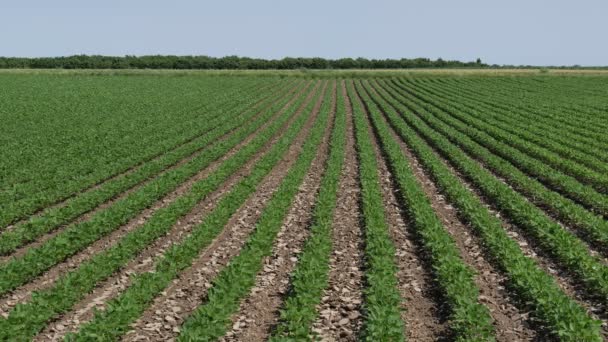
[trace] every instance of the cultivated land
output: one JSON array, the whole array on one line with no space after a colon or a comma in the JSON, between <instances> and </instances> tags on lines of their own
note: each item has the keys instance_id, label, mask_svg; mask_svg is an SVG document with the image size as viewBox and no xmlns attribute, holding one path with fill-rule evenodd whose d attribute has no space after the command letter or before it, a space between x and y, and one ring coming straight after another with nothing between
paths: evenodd
<instances>
[{"instance_id":1,"label":"cultivated land","mask_svg":"<svg viewBox=\"0 0 608 342\"><path fill-rule=\"evenodd\" d=\"M45 70L0 72L0 340L158 340L287 341L317 339L327 340L412 341L458 340L467 341L608 341L608 77L596 73L519 71L309 72L132 72L94 71L54 72Z\"/></svg>"}]
</instances>

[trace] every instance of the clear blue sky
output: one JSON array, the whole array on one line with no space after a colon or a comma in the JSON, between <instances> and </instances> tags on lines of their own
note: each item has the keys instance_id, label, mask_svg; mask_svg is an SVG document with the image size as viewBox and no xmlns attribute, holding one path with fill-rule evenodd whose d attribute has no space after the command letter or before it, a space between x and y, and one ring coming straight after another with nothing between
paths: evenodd
<instances>
[{"instance_id":1,"label":"clear blue sky","mask_svg":"<svg viewBox=\"0 0 608 342\"><path fill-rule=\"evenodd\" d=\"M512 0L508 1L478 0L407 1L389 0L364 1L326 0L291 1L287 0L215 1L179 0L102 0L98 1L74 0L0 0L0 56L53 56L79 54L123 55L164 54L190 55L197 54L214 56L235 55L268 58L281 58L285 56L356 57L379 58L421 57L470 60L480 57L484 62L502 64L567 65L608 65L608 0L553 1L543 0Z\"/></svg>"}]
</instances>

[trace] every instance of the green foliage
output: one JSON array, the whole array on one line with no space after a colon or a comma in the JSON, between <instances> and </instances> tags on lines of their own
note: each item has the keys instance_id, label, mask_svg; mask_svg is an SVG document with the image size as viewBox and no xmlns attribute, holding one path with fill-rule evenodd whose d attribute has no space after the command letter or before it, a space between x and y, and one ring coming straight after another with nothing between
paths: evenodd
<instances>
[{"instance_id":1,"label":"green foliage","mask_svg":"<svg viewBox=\"0 0 608 342\"><path fill-rule=\"evenodd\" d=\"M314 320L319 316L315 306L320 303L323 292L328 286L329 261L332 245L331 235L333 218L341 172L344 158L345 132L346 117L344 99L339 89L336 95L336 117L331 140L331 148L327 163L327 168L322 179L310 229L310 235L306 242L292 276L292 290L285 300L284 308L281 312L281 321L271 337L272 341L293 340L306 340L311 334L310 328Z\"/></svg>"},{"instance_id":2,"label":"green foliage","mask_svg":"<svg viewBox=\"0 0 608 342\"><path fill-rule=\"evenodd\" d=\"M403 325L400 315L400 309L402 300L397 289L397 267L395 263L395 249L389 234L389 228L386 221L376 157L369 130L365 112L351 84L347 88L353 111L356 146L359 162L359 174L361 189L361 213L364 226L365 244L365 269L366 288L364 292L364 311L365 315L364 330L364 339L368 341L400 341L405 339Z\"/></svg>"},{"instance_id":3,"label":"green foliage","mask_svg":"<svg viewBox=\"0 0 608 342\"><path fill-rule=\"evenodd\" d=\"M493 332L492 319L487 308L478 302L479 291L473 279L474 273L462 260L455 243L435 213L425 193L415 176L401 148L392 137L387 125L381 118L381 112L377 105L359 86L359 92L366 105L374 128L378 136L399 189L399 193L406 206L407 213L410 217L410 222L414 227L430 257L434 272L451 309L451 327L458 341L484 341L493 340Z\"/></svg>"},{"instance_id":4,"label":"green foliage","mask_svg":"<svg viewBox=\"0 0 608 342\"><path fill-rule=\"evenodd\" d=\"M132 172L120 177L113 178L101 184L90 191L80 193L71 198L63 205L48 208L40 214L21 224L16 225L10 230L0 235L0 254L7 254L26 243L62 225L67 224L72 220L124 192L156 176L165 172L167 168L173 166L181 160L202 153L219 139L235 130L250 120L255 119L257 114L265 110L285 94L286 90L274 96L269 100L263 101L264 107L256 106L250 107L254 98L250 97L243 97L246 101L239 107L230 107L225 110L219 111L219 115L208 121L209 128L201 132L199 136L195 137L184 145L180 145L137 169ZM237 112L244 110L228 120L223 114L230 115L231 110Z\"/></svg>"},{"instance_id":5,"label":"green foliage","mask_svg":"<svg viewBox=\"0 0 608 342\"><path fill-rule=\"evenodd\" d=\"M553 279L539 268L534 261L524 256L517 243L506 234L499 220L486 209L484 205L441 161L435 154L433 150L399 115L409 115L407 109L394 102L392 106L382 99L389 94L378 87L379 96L374 99L383 110L389 122L417 156L436 182L441 190L458 209L460 214L480 235L488 252L499 266L510 277L510 284L524 300L530 302L536 315L551 326L554 333L563 340L578 341L588 341L601 340L598 322L590 318L583 308L562 292ZM479 169L475 170L474 161L467 159L462 151L446 142L442 143L437 139L437 146L441 145L440 151L445 151L450 154L452 160L459 159L458 165L468 165L472 172L480 172ZM494 178L486 175L486 182ZM397 114L396 109L403 111Z\"/></svg>"},{"instance_id":6,"label":"green foliage","mask_svg":"<svg viewBox=\"0 0 608 342\"><path fill-rule=\"evenodd\" d=\"M35 293L30 302L17 305L6 320L0 320L0 339L11 336L30 337L42 328L44 324L56 315L69 309L89 291L93 289L96 283L108 277L155 240L166 234L175 222L186 214L212 191L216 189L258 151L273 138L304 101L304 97L300 97L289 109L283 113L244 147L225 161L207 177L195 183L190 191L166 207L159 210L142 226L123 237L119 243L98 254L75 270L60 278L51 288ZM45 257L57 262L65 255L84 245L84 241L92 240L105 226L100 225L89 231L68 232L69 236L51 244L47 243L29 253L24 257L2 265L2 284L6 289L14 286L24 279L15 267L21 265L22 269L27 269L26 275L32 276L33 270L40 270L49 264ZM267 116L262 116L229 139L223 141L218 146L223 149L222 154L250 134L282 106L268 110ZM297 131L303 124L306 116L300 115L290 130ZM124 320L133 317L128 315L118 315L112 319ZM151 286L144 286L144 295L155 288ZM142 302L139 306L127 305L127 309L141 309ZM281 140L286 144L290 141L288 136ZM189 163L178 170L188 169ZM182 267L188 266L178 263Z\"/></svg>"},{"instance_id":7,"label":"green foliage","mask_svg":"<svg viewBox=\"0 0 608 342\"><path fill-rule=\"evenodd\" d=\"M205 302L194 312L184 324L179 337L180 341L190 341L195 340L204 341L215 340L222 336L231 322L230 318L233 313L238 310L240 301L248 294L255 283L255 278L263 264L263 258L271 254L273 243L281 227L294 198L308 171L313 160L317 154L317 150L323 138L324 132L328 124L329 106L325 105L321 111L299 156L264 209L256 225L255 230L249 238L238 256L234 258L228 266L223 269L213 282ZM329 88L324 97L327 105Z\"/></svg>"},{"instance_id":8,"label":"green foliage","mask_svg":"<svg viewBox=\"0 0 608 342\"><path fill-rule=\"evenodd\" d=\"M233 56L228 56L219 58L204 56L164 56L160 55L148 56L129 56L119 57L115 56L78 55L65 57L44 57L36 58L0 57L0 68L19 68L50 69L54 68L75 69L293 69L386 69L456 67L484 67L488 65L478 62L445 61L441 59L434 61L427 58L370 60L363 58L345 58L333 60L316 57L312 58L297 58L287 57L280 60L270 60Z\"/></svg>"}]
</instances>

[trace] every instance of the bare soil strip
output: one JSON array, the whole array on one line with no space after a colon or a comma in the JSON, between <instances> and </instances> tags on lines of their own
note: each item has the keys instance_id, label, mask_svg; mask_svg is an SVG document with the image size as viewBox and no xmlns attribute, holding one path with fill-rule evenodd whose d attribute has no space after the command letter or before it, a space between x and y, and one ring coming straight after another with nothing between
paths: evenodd
<instances>
[{"instance_id":1,"label":"bare soil strip","mask_svg":"<svg viewBox=\"0 0 608 342\"><path fill-rule=\"evenodd\" d=\"M389 226L389 233L395 245L398 271L397 275L400 294L404 299L402 317L405 323L405 334L411 341L437 341L448 335L448 325L440 303L437 301L442 297L433 279L429 262L423 258L425 253L412 228L407 222L408 217L395 193L396 189L393 178L381 151L379 144L372 131L371 124L368 119L368 125L378 164L378 170L383 192L383 200Z\"/></svg>"},{"instance_id":2,"label":"bare soil strip","mask_svg":"<svg viewBox=\"0 0 608 342\"><path fill-rule=\"evenodd\" d=\"M342 81L340 89L346 102L346 136L345 159L341 173L337 200L332 225L332 252L329 262L329 283L318 309L319 317L313 325L313 332L318 335L324 340L333 340L354 341L362 324L361 312L363 275L362 271L363 263L362 247L363 243L359 212L360 189L358 177L358 162L356 156L351 106L347 99L345 86Z\"/></svg>"},{"instance_id":3,"label":"bare soil strip","mask_svg":"<svg viewBox=\"0 0 608 342\"><path fill-rule=\"evenodd\" d=\"M287 215L286 220L277 236L273 250L272 255L264 259L264 266L261 272L256 276L256 283L251 292L240 305L239 312L232 317L233 323L232 328L221 341L264 341L269 337L272 327L277 324L279 317L279 311L289 287L290 275L296 266L300 252L309 234L310 221L311 219L329 151L329 142L333 125L328 124L324 137L309 171L302 184ZM332 112L329 117L329 123L334 122L336 95L335 97L336 86L334 82L332 94Z\"/></svg>"},{"instance_id":4,"label":"bare soil strip","mask_svg":"<svg viewBox=\"0 0 608 342\"><path fill-rule=\"evenodd\" d=\"M8 231L20 224L25 222L32 217L38 216L45 210L59 207L64 205L71 199L85 192L93 191L111 181L135 172L142 167L145 163L153 162L161 158L166 154L188 144L189 143L209 132L205 130L170 148L170 149L162 151L150 158L141 161L121 172L112 175L80 190L80 191L68 196L65 198L37 210L27 218L19 220L5 227L2 231ZM257 107L270 96L264 96L254 103L251 107L241 111L244 112L252 108ZM204 147L195 152L196 155ZM142 183L140 183L135 186L138 186Z\"/></svg>"},{"instance_id":5,"label":"bare soil strip","mask_svg":"<svg viewBox=\"0 0 608 342\"><path fill-rule=\"evenodd\" d=\"M185 164L200 155L209 146L203 146L187 157L158 173L126 190L112 199L103 203L94 209L63 225L40 237L33 241L22 246L9 255L5 256L0 256L0 263L5 262L11 258L21 256L30 249L40 246L60 233L68 226L72 224L77 224L86 221L99 212L109 207L118 201L123 199L133 192L144 186L159 176L165 173L175 169ZM220 142L228 138L236 130L231 130L217 139L215 142ZM266 110L272 106L274 102L261 109L250 119L253 120L260 115ZM295 93L296 89L294 89L285 96L291 96ZM238 150L234 149L230 151L233 155ZM252 135L246 139L251 140L254 135ZM241 143L237 146L241 147L245 145ZM152 160L152 161L162 157L162 155ZM8 227L3 233L10 230ZM89 190L96 189L100 185ZM137 168L130 171L135 172ZM126 175L127 173L121 175Z\"/></svg>"},{"instance_id":6,"label":"bare soil strip","mask_svg":"<svg viewBox=\"0 0 608 342\"><path fill-rule=\"evenodd\" d=\"M261 127L232 149L221 158L210 164L206 169L202 170L164 198L158 201L151 207L145 210L134 218L129 222L91 245L84 250L50 269L42 275L31 282L0 298L0 316L6 316L11 309L17 304L28 300L32 292L50 287L55 281L59 277L77 268L80 264L99 252L113 245L128 233L136 229L142 225L158 210L168 205L188 190L196 182L206 177L212 172L224 161L236 153L256 136L258 132L264 129L291 105L302 92L302 91L288 103ZM301 104L298 112L284 125L288 127L298 114L303 109L305 104ZM308 96L307 101L312 97L312 91ZM253 158L260 158L259 153Z\"/></svg>"},{"instance_id":7,"label":"bare soil strip","mask_svg":"<svg viewBox=\"0 0 608 342\"><path fill-rule=\"evenodd\" d=\"M132 326L132 330L125 335L124 340L129 341L154 340L169 340L176 337L183 322L198 306L210 287L214 278L242 248L247 240L247 236L254 230L255 224L264 208L295 161L320 109L321 101L318 100L308 121L283 159L264 180L256 191L235 214L218 237L200 254L191 267L181 274L152 304Z\"/></svg>"}]
</instances>

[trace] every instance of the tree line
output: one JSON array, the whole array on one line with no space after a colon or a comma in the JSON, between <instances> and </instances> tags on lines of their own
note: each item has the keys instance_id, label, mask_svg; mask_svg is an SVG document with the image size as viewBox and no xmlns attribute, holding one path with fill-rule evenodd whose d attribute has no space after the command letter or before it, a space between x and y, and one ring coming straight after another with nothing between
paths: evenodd
<instances>
[{"instance_id":1,"label":"tree line","mask_svg":"<svg viewBox=\"0 0 608 342\"><path fill-rule=\"evenodd\" d=\"M63 57L38 57L34 58L18 57L0 57L0 68L23 68L44 69L51 68L74 69L263 69L396 69L419 68L458 68L489 67L479 59L469 62L450 60L421 58L407 59L381 59L351 58L332 59L318 58L288 58L270 60L264 59L234 56L219 57L199 56L167 56L163 55L135 56L74 55Z\"/></svg>"}]
</instances>

